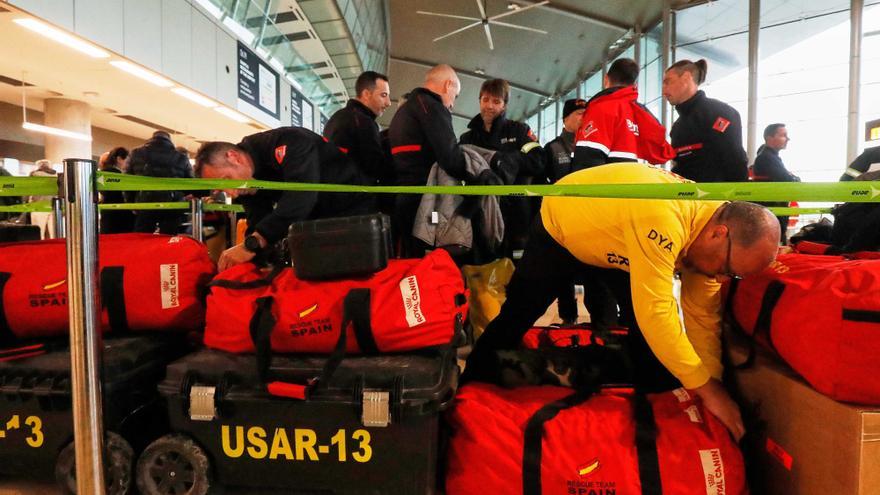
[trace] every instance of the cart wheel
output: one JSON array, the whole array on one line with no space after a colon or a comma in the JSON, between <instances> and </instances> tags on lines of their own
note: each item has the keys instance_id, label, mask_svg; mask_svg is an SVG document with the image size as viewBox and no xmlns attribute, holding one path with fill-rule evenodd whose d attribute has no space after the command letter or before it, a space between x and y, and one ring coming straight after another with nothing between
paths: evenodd
<instances>
[{"instance_id":1,"label":"cart wheel","mask_svg":"<svg viewBox=\"0 0 880 495\"><path fill-rule=\"evenodd\" d=\"M191 439L183 435L171 434L157 439L146 448L138 460L136 471L136 484L142 495L207 495L212 481L209 460L203 449Z\"/></svg>"},{"instance_id":2,"label":"cart wheel","mask_svg":"<svg viewBox=\"0 0 880 495\"><path fill-rule=\"evenodd\" d=\"M105 448L105 479L106 491L108 495L124 495L129 492L132 482L131 476L134 459L133 449L125 439L117 433L111 431L106 433ZM61 452L56 463L55 472L56 481L65 495L71 495L76 493L75 450L74 442L70 442Z\"/></svg>"}]
</instances>

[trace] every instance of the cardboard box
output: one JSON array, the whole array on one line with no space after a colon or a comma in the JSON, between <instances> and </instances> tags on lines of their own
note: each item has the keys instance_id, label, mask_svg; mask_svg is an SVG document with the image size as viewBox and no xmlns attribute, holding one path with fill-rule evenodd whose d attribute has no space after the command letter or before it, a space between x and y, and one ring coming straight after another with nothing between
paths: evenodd
<instances>
[{"instance_id":1,"label":"cardboard box","mask_svg":"<svg viewBox=\"0 0 880 495\"><path fill-rule=\"evenodd\" d=\"M759 350L755 365L748 369L733 371L734 383L741 397L744 416L754 413L764 425L753 426L744 443L744 450L751 465L749 475L753 493L757 495L827 495L831 494L864 495L880 495L880 407L865 407L837 402L817 392L772 353ZM729 342L728 353L734 363L744 362L748 352L742 343ZM880 379L874 375L864 379Z\"/></svg>"}]
</instances>

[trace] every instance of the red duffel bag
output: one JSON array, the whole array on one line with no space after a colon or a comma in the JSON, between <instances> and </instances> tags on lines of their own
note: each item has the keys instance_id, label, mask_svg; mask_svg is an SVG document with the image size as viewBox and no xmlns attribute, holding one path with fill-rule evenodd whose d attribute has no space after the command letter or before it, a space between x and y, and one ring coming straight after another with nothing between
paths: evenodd
<instances>
[{"instance_id":1,"label":"red duffel bag","mask_svg":"<svg viewBox=\"0 0 880 495\"><path fill-rule=\"evenodd\" d=\"M210 285L204 342L209 347L236 353L255 352L254 333L257 327L269 325L271 350L277 352L312 353L331 353L337 346L343 325L345 309L349 311L353 325L348 326L345 353L379 353L400 352L450 344L467 311L462 275L446 251L435 250L421 259L390 260L386 268L367 277L329 281L307 281L298 279L290 267L269 274L252 264L241 264L220 273Z\"/></svg>"},{"instance_id":2,"label":"red duffel bag","mask_svg":"<svg viewBox=\"0 0 880 495\"><path fill-rule=\"evenodd\" d=\"M728 289L728 312L742 330L763 345L773 349L818 391L837 400L868 404L880 404L880 365L880 274L880 259L851 259L841 256L794 254L779 255L774 264L763 272L732 284Z\"/></svg>"},{"instance_id":3,"label":"red duffel bag","mask_svg":"<svg viewBox=\"0 0 880 495\"><path fill-rule=\"evenodd\" d=\"M467 314L467 296L460 271L445 250L435 250L421 259L390 260L386 268L367 277L330 281L308 281L297 279L292 268L276 269L268 274L252 264L241 264L220 273L210 285L204 342L209 347L237 353L256 352L258 375L271 394L305 400L310 391L328 380L346 354L373 354L409 351L452 344ZM269 375L272 352L330 354L321 373L306 383L300 384L273 381Z\"/></svg>"},{"instance_id":4,"label":"red duffel bag","mask_svg":"<svg viewBox=\"0 0 880 495\"><path fill-rule=\"evenodd\" d=\"M99 261L102 310L101 317L102 330L125 331L201 330L205 318L204 290L216 270L205 246L189 237L145 234L113 234L99 236ZM64 238L40 241L0 244L0 289L2 304L0 311L0 331L5 336L21 339L64 335L69 329L66 247Z\"/></svg>"},{"instance_id":5,"label":"red duffel bag","mask_svg":"<svg viewBox=\"0 0 880 495\"><path fill-rule=\"evenodd\" d=\"M461 387L448 417L451 428L445 491L449 495L473 495L501 493L510 495L679 494L737 495L747 493L744 465L741 453L724 426L683 388L662 394L638 395L621 390L607 390L595 395L580 395L572 389L552 386L535 386L506 389L483 383L474 383Z\"/></svg>"}]
</instances>

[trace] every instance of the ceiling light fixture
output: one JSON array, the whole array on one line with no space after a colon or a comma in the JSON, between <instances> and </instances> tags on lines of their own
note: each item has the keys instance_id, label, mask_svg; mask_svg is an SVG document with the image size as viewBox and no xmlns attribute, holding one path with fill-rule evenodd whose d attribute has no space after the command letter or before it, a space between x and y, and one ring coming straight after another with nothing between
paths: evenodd
<instances>
[{"instance_id":1,"label":"ceiling light fixture","mask_svg":"<svg viewBox=\"0 0 880 495\"><path fill-rule=\"evenodd\" d=\"M240 123L246 123L250 122L250 119L239 113L226 107L222 106L219 106L215 108L216 111L233 120Z\"/></svg>"},{"instance_id":2,"label":"ceiling light fixture","mask_svg":"<svg viewBox=\"0 0 880 495\"><path fill-rule=\"evenodd\" d=\"M22 127L27 130L64 137L88 142L92 142L92 137L85 134L58 128L46 126L29 122L23 122Z\"/></svg>"},{"instance_id":3,"label":"ceiling light fixture","mask_svg":"<svg viewBox=\"0 0 880 495\"><path fill-rule=\"evenodd\" d=\"M167 79L130 62L119 60L117 61L111 61L110 64L119 69L149 82L160 87L168 88L173 86L173 83Z\"/></svg>"},{"instance_id":4,"label":"ceiling light fixture","mask_svg":"<svg viewBox=\"0 0 880 495\"><path fill-rule=\"evenodd\" d=\"M174 87L171 91L196 103L205 107L212 108L218 105L210 99L199 94L186 88L180 87Z\"/></svg>"},{"instance_id":5,"label":"ceiling light fixture","mask_svg":"<svg viewBox=\"0 0 880 495\"><path fill-rule=\"evenodd\" d=\"M41 21L29 18L22 18L12 21L17 24L41 35L95 58L109 58L110 54L106 51Z\"/></svg>"}]
</instances>

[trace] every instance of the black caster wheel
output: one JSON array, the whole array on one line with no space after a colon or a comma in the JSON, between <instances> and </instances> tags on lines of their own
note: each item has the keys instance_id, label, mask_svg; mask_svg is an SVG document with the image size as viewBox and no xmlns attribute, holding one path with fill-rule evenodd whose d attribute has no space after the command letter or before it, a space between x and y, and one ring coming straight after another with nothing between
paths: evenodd
<instances>
[{"instance_id":1,"label":"black caster wheel","mask_svg":"<svg viewBox=\"0 0 880 495\"><path fill-rule=\"evenodd\" d=\"M211 487L212 479L208 457L202 448L191 439L183 435L171 434L160 438L149 445L140 456L136 470L136 482L141 495L206 495Z\"/></svg>"},{"instance_id":2,"label":"black caster wheel","mask_svg":"<svg viewBox=\"0 0 880 495\"><path fill-rule=\"evenodd\" d=\"M132 448L126 440L118 434L113 432L107 432L105 440L105 454L104 458L105 468L105 482L107 495L124 495L129 493L132 483L132 469L134 461L134 453ZM72 495L76 493L75 450L74 442L70 442L61 452L56 463L55 472L56 481L65 495Z\"/></svg>"}]
</instances>

